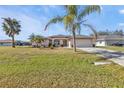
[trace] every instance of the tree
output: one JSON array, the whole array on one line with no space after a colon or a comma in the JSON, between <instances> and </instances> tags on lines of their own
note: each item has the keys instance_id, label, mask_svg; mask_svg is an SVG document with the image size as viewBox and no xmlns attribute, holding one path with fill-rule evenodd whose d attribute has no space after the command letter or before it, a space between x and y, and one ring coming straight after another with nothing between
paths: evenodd
<instances>
[{"instance_id":1,"label":"tree","mask_svg":"<svg viewBox=\"0 0 124 93\"><path fill-rule=\"evenodd\" d=\"M121 29L119 30L109 31L111 30L101 31L97 32L98 35L118 35L123 36L124 34L123 35L123 30Z\"/></svg>"},{"instance_id":2,"label":"tree","mask_svg":"<svg viewBox=\"0 0 124 93\"><path fill-rule=\"evenodd\" d=\"M28 39L32 42L35 42L35 34L33 32L29 37Z\"/></svg>"},{"instance_id":3,"label":"tree","mask_svg":"<svg viewBox=\"0 0 124 93\"><path fill-rule=\"evenodd\" d=\"M105 31L100 31L96 33L99 35L110 35L111 34L111 30L110 32L107 28Z\"/></svg>"},{"instance_id":4,"label":"tree","mask_svg":"<svg viewBox=\"0 0 124 93\"><path fill-rule=\"evenodd\" d=\"M44 41L44 40L43 36L32 34L29 36L29 39L31 42L35 42L37 47L39 47L38 44Z\"/></svg>"},{"instance_id":5,"label":"tree","mask_svg":"<svg viewBox=\"0 0 124 93\"><path fill-rule=\"evenodd\" d=\"M76 51L76 39L75 41L76 37L76 33L78 32L79 34L81 30L81 25L86 26L90 28L91 28L92 31L96 33L92 26L88 24L84 23L88 20L84 20L84 16L85 17L90 14L94 12L99 12L100 14L101 8L100 10L100 6L96 5L80 6L72 5L65 5L64 8L66 11L66 12L64 16L58 16L52 19L47 23L49 24L46 24L45 29L46 30L49 25L53 23L59 23L59 22L64 24L66 30L71 32L73 37L73 49L75 53Z\"/></svg>"},{"instance_id":6,"label":"tree","mask_svg":"<svg viewBox=\"0 0 124 93\"><path fill-rule=\"evenodd\" d=\"M15 37L14 39L15 35L18 35L21 30L20 28L21 28L20 22L15 19L7 18L1 18L5 21L2 23L3 30L6 34L7 35L12 38L12 47L15 48Z\"/></svg>"},{"instance_id":7,"label":"tree","mask_svg":"<svg viewBox=\"0 0 124 93\"><path fill-rule=\"evenodd\" d=\"M39 35L36 35L35 38L35 42L40 43L44 41L43 37Z\"/></svg>"},{"instance_id":8,"label":"tree","mask_svg":"<svg viewBox=\"0 0 124 93\"><path fill-rule=\"evenodd\" d=\"M121 28L120 30L116 30L112 33L115 35L118 35L123 36L124 34L123 35L123 30Z\"/></svg>"}]
</instances>

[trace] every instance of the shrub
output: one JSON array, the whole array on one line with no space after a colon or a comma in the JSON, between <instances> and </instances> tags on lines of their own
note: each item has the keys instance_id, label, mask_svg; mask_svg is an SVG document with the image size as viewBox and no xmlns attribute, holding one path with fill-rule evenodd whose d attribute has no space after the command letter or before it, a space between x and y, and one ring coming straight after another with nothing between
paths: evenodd
<instances>
[{"instance_id":1,"label":"shrub","mask_svg":"<svg viewBox=\"0 0 124 93\"><path fill-rule=\"evenodd\" d=\"M63 47L63 44L59 45L62 47Z\"/></svg>"}]
</instances>

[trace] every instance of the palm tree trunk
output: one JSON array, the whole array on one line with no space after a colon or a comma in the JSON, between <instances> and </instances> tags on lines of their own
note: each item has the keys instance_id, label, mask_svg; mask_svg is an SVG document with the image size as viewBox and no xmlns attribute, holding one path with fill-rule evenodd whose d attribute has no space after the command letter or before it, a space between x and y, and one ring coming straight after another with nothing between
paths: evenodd
<instances>
[{"instance_id":1,"label":"palm tree trunk","mask_svg":"<svg viewBox=\"0 0 124 93\"><path fill-rule=\"evenodd\" d=\"M12 47L15 48L15 44L14 35L12 37Z\"/></svg>"},{"instance_id":2,"label":"palm tree trunk","mask_svg":"<svg viewBox=\"0 0 124 93\"><path fill-rule=\"evenodd\" d=\"M75 31L74 30L72 31L73 35L73 51L76 52L76 42Z\"/></svg>"},{"instance_id":3,"label":"palm tree trunk","mask_svg":"<svg viewBox=\"0 0 124 93\"><path fill-rule=\"evenodd\" d=\"M37 49L38 47L38 42L37 44Z\"/></svg>"}]
</instances>

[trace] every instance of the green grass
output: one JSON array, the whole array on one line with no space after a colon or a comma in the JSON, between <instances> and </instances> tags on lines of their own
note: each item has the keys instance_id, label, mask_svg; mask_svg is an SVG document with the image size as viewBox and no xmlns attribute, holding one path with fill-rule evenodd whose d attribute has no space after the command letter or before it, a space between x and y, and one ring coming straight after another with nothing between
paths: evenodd
<instances>
[{"instance_id":1,"label":"green grass","mask_svg":"<svg viewBox=\"0 0 124 93\"><path fill-rule=\"evenodd\" d=\"M124 47L118 46L107 46L105 47L99 47L102 48L108 49L116 51L124 52Z\"/></svg>"},{"instance_id":2,"label":"green grass","mask_svg":"<svg viewBox=\"0 0 124 93\"><path fill-rule=\"evenodd\" d=\"M100 66L96 66L92 63L95 61L106 61L106 59L97 57L93 54L89 54L84 52L78 51L77 53L73 53L72 49L67 49L57 48L52 50L47 48L39 49L36 48L20 47L14 49L10 47L0 47L0 87L124 87L124 68L120 66L115 64Z\"/></svg>"}]
</instances>

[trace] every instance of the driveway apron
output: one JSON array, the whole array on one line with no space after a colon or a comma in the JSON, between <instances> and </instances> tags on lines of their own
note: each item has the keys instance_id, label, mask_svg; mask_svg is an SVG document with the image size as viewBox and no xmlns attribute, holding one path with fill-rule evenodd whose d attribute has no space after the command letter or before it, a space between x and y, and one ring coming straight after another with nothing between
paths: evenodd
<instances>
[{"instance_id":1,"label":"driveway apron","mask_svg":"<svg viewBox=\"0 0 124 93\"><path fill-rule=\"evenodd\" d=\"M88 47L90 48L77 48L84 51L85 51L89 53L94 53L98 55L108 59L112 61L117 64L122 65L120 66L124 66L124 53L120 52L118 52L106 49L98 48Z\"/></svg>"}]
</instances>

